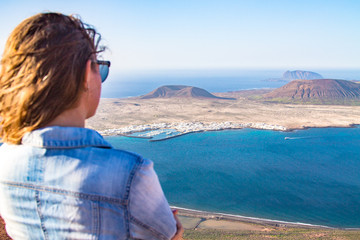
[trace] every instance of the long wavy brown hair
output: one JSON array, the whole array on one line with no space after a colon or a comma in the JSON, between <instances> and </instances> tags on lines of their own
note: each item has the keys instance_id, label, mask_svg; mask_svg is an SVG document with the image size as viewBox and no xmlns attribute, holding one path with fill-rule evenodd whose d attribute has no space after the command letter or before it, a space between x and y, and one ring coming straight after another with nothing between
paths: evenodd
<instances>
[{"instance_id":1,"label":"long wavy brown hair","mask_svg":"<svg viewBox=\"0 0 360 240\"><path fill-rule=\"evenodd\" d=\"M97 50L100 37L92 27L83 23L78 17L65 15L58 13L41 13L24 20L12 32L7 41L1 61L0 84L0 136L3 142L20 144L23 136L27 132L43 127L64 111L76 106L80 93L84 88L84 81L86 62L93 56L102 50Z\"/></svg>"}]
</instances>

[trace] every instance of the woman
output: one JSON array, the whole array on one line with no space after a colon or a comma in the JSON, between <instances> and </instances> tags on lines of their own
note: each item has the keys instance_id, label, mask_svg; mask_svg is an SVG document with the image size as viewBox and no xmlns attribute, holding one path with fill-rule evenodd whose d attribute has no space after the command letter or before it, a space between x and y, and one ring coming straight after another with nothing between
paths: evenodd
<instances>
[{"instance_id":1,"label":"woman","mask_svg":"<svg viewBox=\"0 0 360 240\"><path fill-rule=\"evenodd\" d=\"M36 15L25 20L14 29L7 42L1 63L0 88L0 105L1 129L0 136L4 143L0 148L0 213L6 224L6 231L14 239L180 239L183 231L181 225L170 209L153 168L153 163L136 154L114 149L95 131L84 128L85 120L95 114L99 102L102 82L106 79L110 62L97 60L99 36L94 29L84 24L77 18L57 13L45 13Z\"/></svg>"}]
</instances>

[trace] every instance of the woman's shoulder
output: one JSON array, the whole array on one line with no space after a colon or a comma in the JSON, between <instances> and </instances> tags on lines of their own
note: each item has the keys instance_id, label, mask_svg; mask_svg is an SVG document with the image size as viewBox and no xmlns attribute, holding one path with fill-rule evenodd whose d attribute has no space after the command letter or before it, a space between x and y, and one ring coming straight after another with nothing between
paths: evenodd
<instances>
[{"instance_id":1,"label":"woman's shoulder","mask_svg":"<svg viewBox=\"0 0 360 240\"><path fill-rule=\"evenodd\" d=\"M133 171L135 172L141 169L153 169L153 162L136 153L120 149L110 148L99 148L91 148L89 154L85 154L89 157L92 156L92 158L98 159L97 163L103 166L106 165L110 167L112 171L118 171L120 169L127 168L127 171ZM87 158L91 161L94 159Z\"/></svg>"},{"instance_id":2,"label":"woman's shoulder","mask_svg":"<svg viewBox=\"0 0 360 240\"><path fill-rule=\"evenodd\" d=\"M112 159L116 159L124 161L125 160L133 161L138 162L140 163L144 161L144 159L140 154L133 152L117 148L112 148L114 147L109 148L95 147L91 147L91 150L97 153L96 154L97 156L101 158Z\"/></svg>"}]
</instances>

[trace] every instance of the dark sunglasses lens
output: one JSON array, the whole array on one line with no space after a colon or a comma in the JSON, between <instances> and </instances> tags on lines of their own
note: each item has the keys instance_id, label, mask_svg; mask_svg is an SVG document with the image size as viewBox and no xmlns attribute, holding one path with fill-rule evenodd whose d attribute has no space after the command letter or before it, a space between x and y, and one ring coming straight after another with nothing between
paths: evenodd
<instances>
[{"instance_id":1,"label":"dark sunglasses lens","mask_svg":"<svg viewBox=\"0 0 360 240\"><path fill-rule=\"evenodd\" d=\"M99 70L101 77L101 81L103 82L105 81L107 77L109 72L109 68L108 65L101 65L103 64L99 65Z\"/></svg>"}]
</instances>

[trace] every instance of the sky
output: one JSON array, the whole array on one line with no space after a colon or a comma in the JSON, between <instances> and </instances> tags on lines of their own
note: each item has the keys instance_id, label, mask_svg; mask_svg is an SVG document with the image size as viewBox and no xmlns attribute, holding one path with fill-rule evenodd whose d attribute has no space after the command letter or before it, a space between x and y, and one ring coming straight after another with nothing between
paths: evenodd
<instances>
[{"instance_id":1,"label":"sky","mask_svg":"<svg viewBox=\"0 0 360 240\"><path fill-rule=\"evenodd\" d=\"M83 21L94 26L102 34L103 42L109 49L102 58L112 61L111 72L146 70L188 69L335 69L360 69L360 1L354 0L246 0L125 0L82 1L70 0L55 1L47 0L0 0L0 50L2 54L6 40L13 28L26 18L40 12L53 11L69 14L79 14Z\"/></svg>"}]
</instances>

